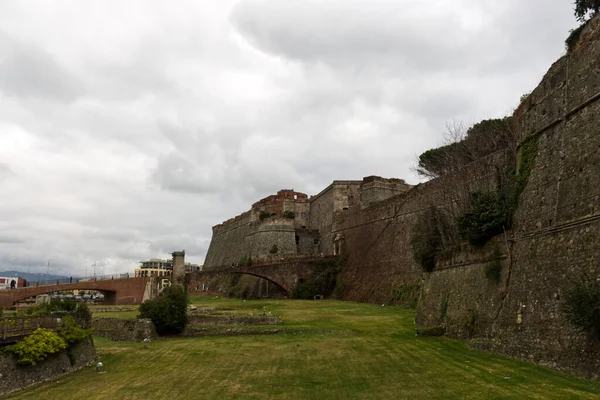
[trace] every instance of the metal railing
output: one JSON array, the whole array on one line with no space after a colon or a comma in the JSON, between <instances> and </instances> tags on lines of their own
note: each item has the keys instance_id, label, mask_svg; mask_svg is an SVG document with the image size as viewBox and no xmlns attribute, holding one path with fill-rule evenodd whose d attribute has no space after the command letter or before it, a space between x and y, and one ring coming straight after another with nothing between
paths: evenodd
<instances>
[{"instance_id":1,"label":"metal railing","mask_svg":"<svg viewBox=\"0 0 600 400\"><path fill-rule=\"evenodd\" d=\"M100 275L84 277L73 277L60 279L42 280L32 281L34 280L29 280L26 285L26 287L39 286L43 286L65 284L86 282L95 281L107 280L122 279L133 278L134 274L124 273L119 274L105 275Z\"/></svg>"},{"instance_id":2,"label":"metal railing","mask_svg":"<svg viewBox=\"0 0 600 400\"><path fill-rule=\"evenodd\" d=\"M3 341L13 338L17 338L32 334L37 328L56 329L60 326L59 320L54 316L47 316L27 316L5 317L0 319L0 334Z\"/></svg>"}]
</instances>

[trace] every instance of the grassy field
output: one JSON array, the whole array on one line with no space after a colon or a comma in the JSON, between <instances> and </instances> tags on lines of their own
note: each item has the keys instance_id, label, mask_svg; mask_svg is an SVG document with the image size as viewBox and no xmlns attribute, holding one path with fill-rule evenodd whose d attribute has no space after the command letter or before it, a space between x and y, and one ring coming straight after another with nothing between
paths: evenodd
<instances>
[{"instance_id":1,"label":"grassy field","mask_svg":"<svg viewBox=\"0 0 600 400\"><path fill-rule=\"evenodd\" d=\"M421 338L415 336L413 326L414 312L397 308L338 301L300 301L290 300L246 301L222 299L194 298L194 303L204 306L235 307L251 313L270 311L284 319L281 334L257 336L183 338L166 339L154 342L146 349L141 343L111 341L96 337L97 352L106 366L106 373L100 374L89 368L40 386L14 394L13 399L260 399L593 399L600 398L600 382L579 379L541 367L470 349L461 342L442 338Z\"/></svg>"}]
</instances>

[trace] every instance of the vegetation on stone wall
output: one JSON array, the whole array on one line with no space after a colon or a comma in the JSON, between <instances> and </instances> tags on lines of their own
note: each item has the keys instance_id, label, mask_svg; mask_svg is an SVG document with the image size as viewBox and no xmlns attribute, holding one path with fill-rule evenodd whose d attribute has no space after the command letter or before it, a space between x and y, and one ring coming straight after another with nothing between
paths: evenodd
<instances>
[{"instance_id":1,"label":"vegetation on stone wall","mask_svg":"<svg viewBox=\"0 0 600 400\"><path fill-rule=\"evenodd\" d=\"M442 297L440 309L440 319L439 317L440 322L444 320L446 316L449 302L449 296L450 295L446 294L442 296Z\"/></svg>"},{"instance_id":2,"label":"vegetation on stone wall","mask_svg":"<svg viewBox=\"0 0 600 400\"><path fill-rule=\"evenodd\" d=\"M421 285L417 284L397 284L393 286L391 299L392 303L402 305L406 307L411 309L416 308L419 294L421 289Z\"/></svg>"},{"instance_id":3,"label":"vegetation on stone wall","mask_svg":"<svg viewBox=\"0 0 600 400\"><path fill-rule=\"evenodd\" d=\"M59 334L51 330L42 328L38 328L30 335L13 345L6 347L5 351L14 354L18 364L29 365L35 365L39 362L45 359L50 355L61 351L67 349L68 345L66 340L62 338Z\"/></svg>"},{"instance_id":4,"label":"vegetation on stone wall","mask_svg":"<svg viewBox=\"0 0 600 400\"><path fill-rule=\"evenodd\" d=\"M259 218L261 221L271 217L271 214L265 211L261 210L259 214Z\"/></svg>"},{"instance_id":5,"label":"vegetation on stone wall","mask_svg":"<svg viewBox=\"0 0 600 400\"><path fill-rule=\"evenodd\" d=\"M304 299L306 300L313 299L315 295L321 294L315 283L311 282L302 282L297 284L292 295L293 298L298 299Z\"/></svg>"},{"instance_id":6,"label":"vegetation on stone wall","mask_svg":"<svg viewBox=\"0 0 600 400\"><path fill-rule=\"evenodd\" d=\"M140 305L140 313L138 318L148 318L152 320L155 325L158 335L168 334L176 334L183 331L187 322L187 309L188 299L187 294L181 286L177 285L173 285L164 289L156 298L146 301Z\"/></svg>"},{"instance_id":7,"label":"vegetation on stone wall","mask_svg":"<svg viewBox=\"0 0 600 400\"><path fill-rule=\"evenodd\" d=\"M272 244L274 245L270 248L269 253L272 254L277 254L278 252L278 248L277 244Z\"/></svg>"},{"instance_id":8,"label":"vegetation on stone wall","mask_svg":"<svg viewBox=\"0 0 600 400\"><path fill-rule=\"evenodd\" d=\"M499 182L499 189L494 192L476 192L471 194L470 202L462 214L457 219L458 230L461 236L474 246L482 246L493 237L511 228L513 215L519 203L520 197L527 184L534 165L538 150L538 141L536 137L530 137L520 146L518 165L514 165L510 157Z\"/></svg>"},{"instance_id":9,"label":"vegetation on stone wall","mask_svg":"<svg viewBox=\"0 0 600 400\"><path fill-rule=\"evenodd\" d=\"M513 209L511 199L506 197L505 193L487 192L476 192L472 194L470 204L463 214L457 219L458 230L462 237L468 241L472 246L481 246L494 236L502 233L505 229L509 229L511 225Z\"/></svg>"},{"instance_id":10,"label":"vegetation on stone wall","mask_svg":"<svg viewBox=\"0 0 600 400\"><path fill-rule=\"evenodd\" d=\"M252 264L252 258L248 255L244 255L246 256L242 256L239 262L239 266L251 266Z\"/></svg>"},{"instance_id":11,"label":"vegetation on stone wall","mask_svg":"<svg viewBox=\"0 0 600 400\"><path fill-rule=\"evenodd\" d=\"M233 287L237 285L240 279L242 274L238 273L235 273L231 275L231 280L230 284L232 288Z\"/></svg>"},{"instance_id":12,"label":"vegetation on stone wall","mask_svg":"<svg viewBox=\"0 0 600 400\"><path fill-rule=\"evenodd\" d=\"M341 268L347 261L347 256L342 256L334 259L329 259L319 260L314 263L315 267L313 271L313 275L306 280L298 283L292 294L292 298L303 299L311 299L316 295L330 296L335 291L337 296L341 297L343 289L343 284L338 289L338 279Z\"/></svg>"},{"instance_id":13,"label":"vegetation on stone wall","mask_svg":"<svg viewBox=\"0 0 600 400\"><path fill-rule=\"evenodd\" d=\"M413 256L416 263L421 266L424 271L431 272L435 266L436 258L443 249L450 236L450 224L447 217L439 210L433 206L431 206L418 216L412 229L411 244Z\"/></svg>"},{"instance_id":14,"label":"vegetation on stone wall","mask_svg":"<svg viewBox=\"0 0 600 400\"><path fill-rule=\"evenodd\" d=\"M519 158L518 167L515 176L515 190L513 194L513 208L518 205L520 196L527 184L537 156L538 150L538 141L537 137L531 137L522 144L519 150Z\"/></svg>"},{"instance_id":15,"label":"vegetation on stone wall","mask_svg":"<svg viewBox=\"0 0 600 400\"><path fill-rule=\"evenodd\" d=\"M486 264L485 269L485 273L486 277L490 283L497 284L500 282L502 266L501 262L499 260L495 260Z\"/></svg>"},{"instance_id":16,"label":"vegetation on stone wall","mask_svg":"<svg viewBox=\"0 0 600 400\"><path fill-rule=\"evenodd\" d=\"M289 210L285 210L282 215L284 218L295 219L295 215L296 216L294 212Z\"/></svg>"},{"instance_id":17,"label":"vegetation on stone wall","mask_svg":"<svg viewBox=\"0 0 600 400\"><path fill-rule=\"evenodd\" d=\"M580 38L583 31L587 24L588 23L584 23L577 28L576 28L569 31L569 35L565 41L565 45L567 52L568 53L572 52L574 49Z\"/></svg>"},{"instance_id":18,"label":"vegetation on stone wall","mask_svg":"<svg viewBox=\"0 0 600 400\"><path fill-rule=\"evenodd\" d=\"M469 310L466 316L466 318L465 327L469 338L473 337L475 333L477 318L477 312L474 310Z\"/></svg>"},{"instance_id":19,"label":"vegetation on stone wall","mask_svg":"<svg viewBox=\"0 0 600 400\"><path fill-rule=\"evenodd\" d=\"M576 327L582 331L587 333L590 337L596 340L600 340L600 283L598 280L585 276L584 277L572 283L565 293L565 298L562 306L562 310L568 320Z\"/></svg>"},{"instance_id":20,"label":"vegetation on stone wall","mask_svg":"<svg viewBox=\"0 0 600 400\"><path fill-rule=\"evenodd\" d=\"M484 120L465 130L461 124L456 124L448 127L446 135L446 145L428 150L419 156L416 172L428 178L435 178L459 169L472 162L514 144L514 136L511 129L512 117Z\"/></svg>"}]
</instances>

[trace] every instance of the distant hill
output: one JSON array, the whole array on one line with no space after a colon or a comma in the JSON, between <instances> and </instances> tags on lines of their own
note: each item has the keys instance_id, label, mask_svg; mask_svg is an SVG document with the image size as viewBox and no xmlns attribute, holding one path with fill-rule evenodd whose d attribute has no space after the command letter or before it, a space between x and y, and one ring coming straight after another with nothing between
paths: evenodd
<instances>
[{"instance_id":1,"label":"distant hill","mask_svg":"<svg viewBox=\"0 0 600 400\"><path fill-rule=\"evenodd\" d=\"M3 277L16 277L14 276L20 277L30 282L44 281L55 280L61 280L61 281L69 279L69 276L55 275L52 274L48 275L44 273L30 273L13 270L9 271L0 271L0 276ZM75 279L76 277L72 277Z\"/></svg>"}]
</instances>

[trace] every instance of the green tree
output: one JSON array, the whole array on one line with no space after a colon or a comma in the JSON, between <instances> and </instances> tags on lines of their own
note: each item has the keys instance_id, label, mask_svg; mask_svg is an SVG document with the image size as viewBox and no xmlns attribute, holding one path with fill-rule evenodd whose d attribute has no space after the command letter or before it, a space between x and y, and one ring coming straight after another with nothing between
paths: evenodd
<instances>
[{"instance_id":1,"label":"green tree","mask_svg":"<svg viewBox=\"0 0 600 400\"><path fill-rule=\"evenodd\" d=\"M577 19L581 22L587 21L588 15L592 17L597 14L600 9L600 0L575 0L575 15Z\"/></svg>"},{"instance_id":2,"label":"green tree","mask_svg":"<svg viewBox=\"0 0 600 400\"><path fill-rule=\"evenodd\" d=\"M159 296L154 299L146 301L140 305L140 311L139 318L148 318L152 320L155 325L158 334L174 334L181 333L184 329L187 323L187 305L188 301L187 294L181 286L177 285L173 285L164 289Z\"/></svg>"}]
</instances>

